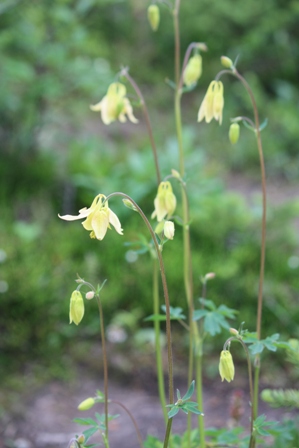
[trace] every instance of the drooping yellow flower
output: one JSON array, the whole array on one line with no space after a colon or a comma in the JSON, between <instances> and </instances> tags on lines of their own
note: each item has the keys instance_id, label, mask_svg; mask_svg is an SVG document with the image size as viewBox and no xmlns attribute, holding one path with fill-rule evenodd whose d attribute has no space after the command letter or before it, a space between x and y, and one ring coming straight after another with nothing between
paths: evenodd
<instances>
[{"instance_id":1,"label":"drooping yellow flower","mask_svg":"<svg viewBox=\"0 0 299 448\"><path fill-rule=\"evenodd\" d=\"M133 114L133 110L131 104L129 100L126 96L126 87L121 83L112 83L109 87L107 93L101 101L95 105L91 105L90 108L93 111L97 112L101 112L102 122L107 125L116 120L118 120L121 122L126 122L126 114L129 119L132 123L137 123L138 121Z\"/></svg>"},{"instance_id":2,"label":"drooping yellow flower","mask_svg":"<svg viewBox=\"0 0 299 448\"><path fill-rule=\"evenodd\" d=\"M222 117L224 102L223 91L224 91L222 82L213 80L210 84L200 107L198 114L198 122L202 121L205 117L205 119L208 124L213 118L221 124L222 122Z\"/></svg>"},{"instance_id":3,"label":"drooping yellow flower","mask_svg":"<svg viewBox=\"0 0 299 448\"><path fill-rule=\"evenodd\" d=\"M220 375L223 382L224 379L229 382L233 380L234 378L235 370L233 361L231 353L227 350L223 350L220 355L219 370Z\"/></svg>"},{"instance_id":4,"label":"drooping yellow flower","mask_svg":"<svg viewBox=\"0 0 299 448\"><path fill-rule=\"evenodd\" d=\"M171 184L169 181L164 181L159 184L157 195L154 201L155 210L152 214L152 218L157 217L158 222L162 221L167 214L167 218L171 218L169 217L173 215L176 207L176 198L173 192Z\"/></svg>"},{"instance_id":5,"label":"drooping yellow flower","mask_svg":"<svg viewBox=\"0 0 299 448\"><path fill-rule=\"evenodd\" d=\"M202 73L202 58L200 54L196 54L190 58L188 62L184 71L183 76L184 84L188 87L196 83L200 77Z\"/></svg>"},{"instance_id":6,"label":"drooping yellow flower","mask_svg":"<svg viewBox=\"0 0 299 448\"><path fill-rule=\"evenodd\" d=\"M81 223L86 230L91 231L90 236L91 238L95 238L99 240L103 239L106 233L108 228L110 229L110 223L114 227L117 232L121 235L123 234L123 229L121 228L121 224L117 216L108 206L108 201L105 201L107 196L100 194L96 196L91 205L90 208L84 208L79 211L79 215L75 216L71 215L66 215L62 216L58 215L61 219L68 221L72 221L87 218Z\"/></svg>"},{"instance_id":7,"label":"drooping yellow flower","mask_svg":"<svg viewBox=\"0 0 299 448\"><path fill-rule=\"evenodd\" d=\"M84 315L84 303L83 298L79 290L74 290L71 296L70 303L70 308L69 313L70 323L74 322L77 326L79 324L82 319Z\"/></svg>"}]
</instances>

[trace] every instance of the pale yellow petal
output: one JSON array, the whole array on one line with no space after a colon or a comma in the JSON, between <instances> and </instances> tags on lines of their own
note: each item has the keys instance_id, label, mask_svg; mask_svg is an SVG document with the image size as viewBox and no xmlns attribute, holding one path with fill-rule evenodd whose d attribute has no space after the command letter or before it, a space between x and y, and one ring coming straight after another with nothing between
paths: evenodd
<instances>
[{"instance_id":1,"label":"pale yellow petal","mask_svg":"<svg viewBox=\"0 0 299 448\"><path fill-rule=\"evenodd\" d=\"M109 224L109 214L107 210L98 210L92 215L91 225L95 235L98 240L102 240L106 234Z\"/></svg>"},{"instance_id":2,"label":"pale yellow petal","mask_svg":"<svg viewBox=\"0 0 299 448\"><path fill-rule=\"evenodd\" d=\"M111 209L108 209L109 217L109 223L112 224L116 231L121 235L123 235L123 230L121 226L121 224L118 217L117 216Z\"/></svg>"},{"instance_id":3,"label":"pale yellow petal","mask_svg":"<svg viewBox=\"0 0 299 448\"><path fill-rule=\"evenodd\" d=\"M104 97L100 102L94 105L90 105L90 109L93 111L97 112L101 111L102 107L103 100L104 100L106 98Z\"/></svg>"}]
</instances>

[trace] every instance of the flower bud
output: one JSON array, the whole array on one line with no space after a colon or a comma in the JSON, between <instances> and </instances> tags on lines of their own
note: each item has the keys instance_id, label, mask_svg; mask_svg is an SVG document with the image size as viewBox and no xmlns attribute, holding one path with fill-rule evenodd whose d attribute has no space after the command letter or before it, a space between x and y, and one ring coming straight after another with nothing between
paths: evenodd
<instances>
[{"instance_id":1,"label":"flower bud","mask_svg":"<svg viewBox=\"0 0 299 448\"><path fill-rule=\"evenodd\" d=\"M231 59L225 56L221 56L221 65L222 63L223 67L228 68L228 69L233 68L233 63Z\"/></svg>"},{"instance_id":2,"label":"flower bud","mask_svg":"<svg viewBox=\"0 0 299 448\"><path fill-rule=\"evenodd\" d=\"M200 77L202 73L202 58L200 54L195 54L194 56L190 58L185 68L183 76L184 84L188 87L196 83Z\"/></svg>"},{"instance_id":3,"label":"flower bud","mask_svg":"<svg viewBox=\"0 0 299 448\"><path fill-rule=\"evenodd\" d=\"M181 178L180 174L177 170L173 169L171 171L172 176L174 176L174 177L179 179Z\"/></svg>"},{"instance_id":4,"label":"flower bud","mask_svg":"<svg viewBox=\"0 0 299 448\"><path fill-rule=\"evenodd\" d=\"M233 380L234 378L235 371L232 356L229 350L226 350L221 351L219 366L219 371L222 381L225 379L225 380L229 382Z\"/></svg>"},{"instance_id":5,"label":"flower bud","mask_svg":"<svg viewBox=\"0 0 299 448\"><path fill-rule=\"evenodd\" d=\"M175 227L173 222L171 221L165 221L164 226L164 233L165 237L171 240L173 239L175 231Z\"/></svg>"},{"instance_id":6,"label":"flower bud","mask_svg":"<svg viewBox=\"0 0 299 448\"><path fill-rule=\"evenodd\" d=\"M128 199L123 199L123 202L126 207L134 211L137 211L137 209L133 203Z\"/></svg>"},{"instance_id":7,"label":"flower bud","mask_svg":"<svg viewBox=\"0 0 299 448\"><path fill-rule=\"evenodd\" d=\"M149 6L147 11L148 19L150 25L153 31L156 31L158 28L160 20L160 12L158 6L154 4L153 4Z\"/></svg>"},{"instance_id":8,"label":"flower bud","mask_svg":"<svg viewBox=\"0 0 299 448\"><path fill-rule=\"evenodd\" d=\"M240 131L240 127L238 123L233 123L230 125L229 132L229 137L230 141L232 144L236 144L238 142Z\"/></svg>"},{"instance_id":9,"label":"flower bud","mask_svg":"<svg viewBox=\"0 0 299 448\"><path fill-rule=\"evenodd\" d=\"M82 411L88 410L93 407L95 403L95 399L90 397L86 399L79 404L78 409Z\"/></svg>"},{"instance_id":10,"label":"flower bud","mask_svg":"<svg viewBox=\"0 0 299 448\"><path fill-rule=\"evenodd\" d=\"M212 272L208 273L205 275L205 280L209 280L215 278L216 274Z\"/></svg>"},{"instance_id":11,"label":"flower bud","mask_svg":"<svg viewBox=\"0 0 299 448\"><path fill-rule=\"evenodd\" d=\"M89 300L93 299L95 295L94 291L90 291L86 293L85 297L88 301Z\"/></svg>"},{"instance_id":12,"label":"flower bud","mask_svg":"<svg viewBox=\"0 0 299 448\"><path fill-rule=\"evenodd\" d=\"M239 331L234 328L230 328L229 330L230 334L234 336L238 336L239 335Z\"/></svg>"},{"instance_id":13,"label":"flower bud","mask_svg":"<svg viewBox=\"0 0 299 448\"><path fill-rule=\"evenodd\" d=\"M70 323L74 322L77 326L79 324L82 319L84 315L84 303L83 298L80 292L81 291L75 290L72 294L70 301L70 312L69 310Z\"/></svg>"},{"instance_id":14,"label":"flower bud","mask_svg":"<svg viewBox=\"0 0 299 448\"><path fill-rule=\"evenodd\" d=\"M85 440L85 437L82 433L79 437L78 435L77 441L79 444L83 444Z\"/></svg>"}]
</instances>

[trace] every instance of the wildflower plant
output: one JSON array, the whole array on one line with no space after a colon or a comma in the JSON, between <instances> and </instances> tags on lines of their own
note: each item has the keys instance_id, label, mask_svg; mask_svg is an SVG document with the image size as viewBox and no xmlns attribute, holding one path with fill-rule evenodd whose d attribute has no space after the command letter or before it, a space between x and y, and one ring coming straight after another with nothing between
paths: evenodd
<instances>
[{"instance_id":1,"label":"wildflower plant","mask_svg":"<svg viewBox=\"0 0 299 448\"><path fill-rule=\"evenodd\" d=\"M231 144L237 144L242 123L255 134L260 165L263 203L261 226L261 246L255 332L244 331L242 323L238 331L231 327L231 322L239 313L223 304L217 304L207 297L208 282L217 280L215 273L210 272L202 276L198 273L199 283L193 279L192 251L190 233L195 225L190 218L187 175L185 171L185 152L182 128L181 99L185 93L194 90L202 74L202 53L207 50L206 43L194 42L187 47L181 66L179 24L180 0L153 2L145 12L153 32L161 29L160 5L172 15L173 22L175 49L174 59L175 65L174 81L168 81L174 92L174 110L178 153L176 162L172 159L168 175L162 178L159 163L159 157L150 118L145 99L135 79L126 66L117 74L117 81L111 83L104 98L97 104L91 107L91 111L100 112L103 123L109 125L118 119L122 124L128 119L135 124L139 124L127 95L129 89L136 95L137 103L141 110L151 146L156 174L157 194L152 199L153 214L149 218L132 197L126 192L99 192L90 207L81 209L78 215L60 215L61 220L72 221L83 219L82 225L85 230L89 231L95 245L99 244L112 226L120 236L125 233L117 216L109 205L118 198L122 199L124 205L136 214L136 219L140 219L148 236L141 236L139 242L143 249L151 254L153 273L153 314L146 320L153 323L155 335L158 390L165 422L165 432L163 441L151 446L176 446L176 437L172 433L172 422L180 410L187 414L187 428L178 445L186 447L233 446L254 448L260 443L261 437L271 433L267 429L274 424L258 414L259 381L263 350L275 351L279 348L290 348L289 343L280 342L277 334L262 339L263 283L264 279L266 228L266 182L260 120L254 95L247 81L238 71L235 63L225 55L220 58L223 68L210 83L198 111L197 122L211 123L213 119L222 125L224 113L224 79L226 75L235 77L243 86L251 101L254 119L241 116L233 118L228 133ZM243 348L247 366L250 395L248 410L250 425L238 431L229 429L209 430L205 427L202 375L205 351L204 346L205 340L220 334L226 330L230 336L225 340L220 356L219 371L221 379L230 382L234 380L236 368L233 361L233 343L238 342ZM95 419L87 418L75 419L80 424L90 426L83 434L72 439L69 446L96 446L85 444L97 432L101 433L105 447L109 447L109 421L117 416L109 415L109 402L118 403L129 415L135 428L140 447L145 446L132 413L122 404L110 399L108 395L108 359L105 342L105 330L102 300L104 284L95 286L78 277L78 288L71 294L70 311L70 323L80 324L84 314L84 300L80 289L87 288L85 299L97 301L100 317L104 372L104 393L98 391L95 397L88 397L77 408L84 411L104 405L104 414L96 414ZM163 256L164 242L175 239L178 232L182 234L183 246L182 250L183 258L181 278L185 289L185 301L181 307L173 308L170 303L174 292L168 284ZM186 376L187 392L182 398L178 390L176 401L174 395L172 328L173 319L181 324L188 335L189 347L189 358ZM168 392L165 386L160 339L162 321L166 321ZM161 308L158 277L160 272L164 302ZM197 415L197 427L192 429L191 414ZM173 187L176 183L179 194L175 195ZM201 290L196 299L196 289ZM195 402L190 400L195 393Z\"/></svg>"}]
</instances>

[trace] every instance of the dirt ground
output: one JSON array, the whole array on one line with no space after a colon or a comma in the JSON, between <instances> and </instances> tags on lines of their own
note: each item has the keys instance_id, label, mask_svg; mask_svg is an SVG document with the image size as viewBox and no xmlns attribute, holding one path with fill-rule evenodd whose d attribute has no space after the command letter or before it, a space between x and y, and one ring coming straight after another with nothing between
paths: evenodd
<instances>
[{"instance_id":1,"label":"dirt ground","mask_svg":"<svg viewBox=\"0 0 299 448\"><path fill-rule=\"evenodd\" d=\"M104 390L101 366L97 368L80 365L70 381L51 381L47 384L41 385L39 389L23 391L18 398L15 405L2 421L2 427L0 433L0 448L67 448L71 438L88 428L72 422L75 417L93 417L95 412L102 414L104 410L103 405L99 404L89 411L81 412L77 410L78 404L88 397L93 397L97 389ZM134 416L144 441L148 435L164 438L164 426L162 413L158 397L155 375L151 368L147 366L139 369L132 367L132 376L128 371L124 373L114 365L112 377L109 383L109 398L120 402L126 406ZM222 383L218 375L213 379L205 378L204 387L204 403L205 423L207 427L221 427L232 424L231 414L233 400L241 395L241 424L247 427L250 413L248 390L247 386L244 382L244 377L240 371L232 383ZM133 424L128 416L119 405L112 403L109 407L109 414L119 414L119 417L110 423L110 448L140 448ZM179 413L174 419L172 432L182 434L186 428L186 417L185 413ZM281 411L268 408L265 404L261 404L260 413L265 413L269 419L280 419ZM182 394L186 393L187 385L185 379L180 371L175 381L175 388L179 388ZM93 355L100 360L100 352L96 351ZM195 415L192 423L197 424ZM132 360L135 365L137 360Z\"/></svg>"}]
</instances>

